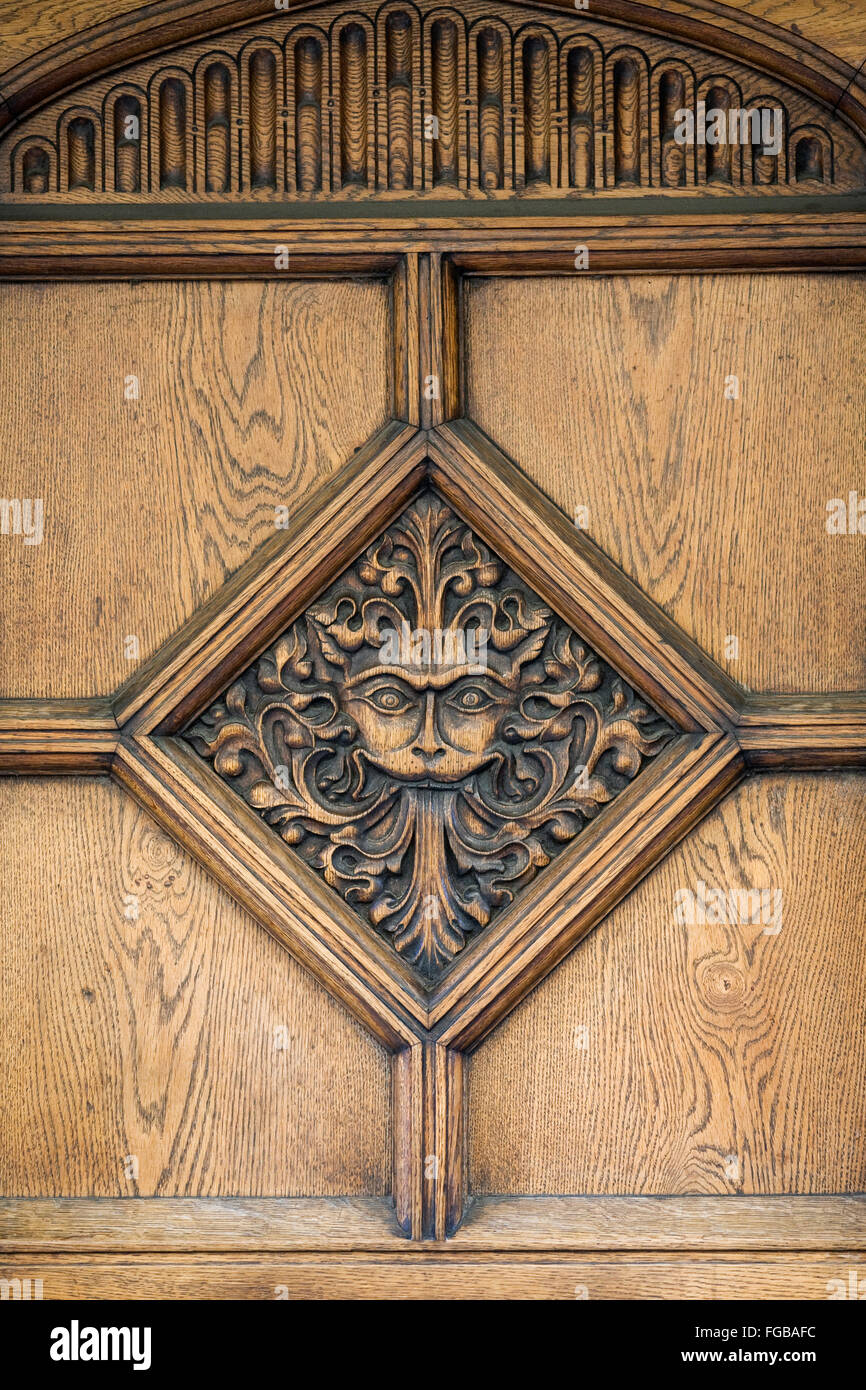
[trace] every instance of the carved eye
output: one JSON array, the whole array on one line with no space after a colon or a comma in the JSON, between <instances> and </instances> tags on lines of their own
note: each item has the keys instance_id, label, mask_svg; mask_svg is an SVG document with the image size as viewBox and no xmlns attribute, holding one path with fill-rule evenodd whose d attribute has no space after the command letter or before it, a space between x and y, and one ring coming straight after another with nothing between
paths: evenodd
<instances>
[{"instance_id":1,"label":"carved eye","mask_svg":"<svg viewBox=\"0 0 866 1390\"><path fill-rule=\"evenodd\" d=\"M457 693L450 702L454 707L462 712L471 713L479 712L488 708L493 702L490 696L480 686L467 686Z\"/></svg>"},{"instance_id":2,"label":"carved eye","mask_svg":"<svg viewBox=\"0 0 866 1390\"><path fill-rule=\"evenodd\" d=\"M409 707L410 701L402 691L396 686L383 686L374 691L368 698L371 704L377 709L385 713L392 714L402 713Z\"/></svg>"}]
</instances>

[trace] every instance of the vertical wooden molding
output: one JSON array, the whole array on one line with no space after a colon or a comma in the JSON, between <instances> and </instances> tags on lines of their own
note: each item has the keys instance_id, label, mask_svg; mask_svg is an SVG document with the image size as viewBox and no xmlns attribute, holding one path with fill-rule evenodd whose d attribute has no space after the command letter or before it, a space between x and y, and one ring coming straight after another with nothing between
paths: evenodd
<instances>
[{"instance_id":1,"label":"vertical wooden molding","mask_svg":"<svg viewBox=\"0 0 866 1390\"><path fill-rule=\"evenodd\" d=\"M614 181L617 186L637 185L640 181L640 76L636 60L631 57L621 57L615 62L613 70L614 111Z\"/></svg>"},{"instance_id":2,"label":"vertical wooden molding","mask_svg":"<svg viewBox=\"0 0 866 1390\"><path fill-rule=\"evenodd\" d=\"M813 181L818 182L823 182L825 178L825 169L823 151L820 140L812 136L805 136L798 141L795 148L795 177L797 183Z\"/></svg>"},{"instance_id":3,"label":"vertical wooden molding","mask_svg":"<svg viewBox=\"0 0 866 1390\"><path fill-rule=\"evenodd\" d=\"M398 1224L410 1239L423 1238L424 1206L422 1194L423 1168L421 1157L423 1146L423 1045L419 1043L396 1052L392 1057L392 1105L393 1165L392 1190Z\"/></svg>"},{"instance_id":4,"label":"vertical wooden molding","mask_svg":"<svg viewBox=\"0 0 866 1390\"><path fill-rule=\"evenodd\" d=\"M387 102L388 120L388 187L403 191L413 187L412 52L412 29L410 17L404 11L394 11L387 16L386 25Z\"/></svg>"},{"instance_id":5,"label":"vertical wooden molding","mask_svg":"<svg viewBox=\"0 0 866 1390\"><path fill-rule=\"evenodd\" d=\"M129 193L139 192L141 188L141 152L144 127L141 106L138 99L130 95L122 95L116 102L114 108L114 184L116 192ZM137 136L127 133L137 129Z\"/></svg>"},{"instance_id":6,"label":"vertical wooden molding","mask_svg":"<svg viewBox=\"0 0 866 1390\"><path fill-rule=\"evenodd\" d=\"M395 1053L392 1065L392 1089L394 1152L393 1193L398 1224L411 1239L443 1241L453 1234L461 1223L466 1203L466 1174L464 1102L465 1090L463 1053L430 1040Z\"/></svg>"},{"instance_id":7,"label":"vertical wooden molding","mask_svg":"<svg viewBox=\"0 0 866 1390\"><path fill-rule=\"evenodd\" d=\"M432 253L421 258L420 269L420 350L421 422L426 429L459 415L461 411L460 348L460 277L452 262L440 253Z\"/></svg>"},{"instance_id":8,"label":"vertical wooden molding","mask_svg":"<svg viewBox=\"0 0 866 1390\"><path fill-rule=\"evenodd\" d=\"M546 41L541 35L532 35L524 41L522 54L524 105L524 172L526 185L538 183L549 184L551 180L550 156L551 106L550 75L550 55Z\"/></svg>"},{"instance_id":9,"label":"vertical wooden molding","mask_svg":"<svg viewBox=\"0 0 866 1390\"><path fill-rule=\"evenodd\" d=\"M49 189L50 175L50 159L47 152L39 146L33 146L25 152L22 163L23 184L25 193L38 195L46 193Z\"/></svg>"},{"instance_id":10,"label":"vertical wooden molding","mask_svg":"<svg viewBox=\"0 0 866 1390\"><path fill-rule=\"evenodd\" d=\"M733 180L733 146L726 141L715 145L706 144L706 177L708 183L718 183L731 184ZM724 112L726 118L731 106L731 95L725 87L713 86L706 95L707 110L714 109Z\"/></svg>"},{"instance_id":11,"label":"vertical wooden molding","mask_svg":"<svg viewBox=\"0 0 866 1390\"><path fill-rule=\"evenodd\" d=\"M661 183L665 187L681 187L685 185L685 147L675 140L676 112L685 108L685 81L683 75L674 68L663 72L659 81L659 126Z\"/></svg>"},{"instance_id":12,"label":"vertical wooden molding","mask_svg":"<svg viewBox=\"0 0 866 1390\"><path fill-rule=\"evenodd\" d=\"M391 280L392 384L392 412L395 418L417 425L421 424L421 403L422 397L420 361L422 328L421 323L419 254L409 253L402 259Z\"/></svg>"},{"instance_id":13,"label":"vertical wooden molding","mask_svg":"<svg viewBox=\"0 0 866 1390\"><path fill-rule=\"evenodd\" d=\"M85 117L76 117L67 125L67 152L68 186L70 190L83 189L93 191L95 187L95 130L93 121Z\"/></svg>"}]
</instances>

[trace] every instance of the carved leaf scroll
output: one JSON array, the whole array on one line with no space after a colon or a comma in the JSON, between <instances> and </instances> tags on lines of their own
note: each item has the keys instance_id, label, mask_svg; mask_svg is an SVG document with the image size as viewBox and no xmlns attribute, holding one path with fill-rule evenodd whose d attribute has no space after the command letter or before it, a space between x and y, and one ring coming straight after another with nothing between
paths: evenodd
<instances>
[{"instance_id":1,"label":"carved leaf scroll","mask_svg":"<svg viewBox=\"0 0 866 1390\"><path fill-rule=\"evenodd\" d=\"M555 858L669 741L675 731L566 625L474 533L434 491L427 489L331 587L185 731L188 742L300 856L414 967L424 982L434 982L458 953Z\"/></svg>"}]
</instances>

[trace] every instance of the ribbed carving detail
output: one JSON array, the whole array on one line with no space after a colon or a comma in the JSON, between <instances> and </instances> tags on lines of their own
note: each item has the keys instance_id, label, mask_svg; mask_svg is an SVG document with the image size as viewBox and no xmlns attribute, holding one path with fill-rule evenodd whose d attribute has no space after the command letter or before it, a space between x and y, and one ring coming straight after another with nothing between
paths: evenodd
<instances>
[{"instance_id":1,"label":"ribbed carving detail","mask_svg":"<svg viewBox=\"0 0 866 1390\"><path fill-rule=\"evenodd\" d=\"M723 183L728 184L732 183L733 155L734 148L726 139L725 143L706 144L706 175L708 183ZM733 105L729 91L720 87L712 87L706 95L706 110L722 113L722 117L727 127L728 115Z\"/></svg>"},{"instance_id":2,"label":"ribbed carving detail","mask_svg":"<svg viewBox=\"0 0 866 1390\"><path fill-rule=\"evenodd\" d=\"M797 142L795 150L795 174L797 182L824 181L825 175L823 152L820 141L811 135L802 138Z\"/></svg>"},{"instance_id":3,"label":"ribbed carving detail","mask_svg":"<svg viewBox=\"0 0 866 1390\"><path fill-rule=\"evenodd\" d=\"M114 174L115 190L124 193L138 192L141 188L141 139L142 125L141 102L130 94L118 97L114 107Z\"/></svg>"},{"instance_id":4,"label":"ribbed carving detail","mask_svg":"<svg viewBox=\"0 0 866 1390\"><path fill-rule=\"evenodd\" d=\"M659 85L659 113L661 182L665 187L676 188L685 184L685 146L675 139L677 124L676 113L685 108L685 82L682 74L674 69L662 74Z\"/></svg>"},{"instance_id":5,"label":"ribbed carving detail","mask_svg":"<svg viewBox=\"0 0 866 1390\"><path fill-rule=\"evenodd\" d=\"M488 28L481 31L478 40L478 116L479 138L479 180L482 190L500 189L503 185L503 152L504 142L503 119L503 64L502 41L500 34L496 29Z\"/></svg>"},{"instance_id":6,"label":"ribbed carving detail","mask_svg":"<svg viewBox=\"0 0 866 1390\"><path fill-rule=\"evenodd\" d=\"M614 177L616 185L634 185L640 181L640 79L636 61L629 56L616 60L613 71L614 111Z\"/></svg>"},{"instance_id":7,"label":"ribbed carving detail","mask_svg":"<svg viewBox=\"0 0 866 1390\"><path fill-rule=\"evenodd\" d=\"M390 192L421 200L442 190L455 198L578 197L585 191L621 193L654 189L688 197L693 191L794 192L804 184L839 192L866 190L866 146L849 119L774 75L697 46L595 18L593 10L529 9L517 3L465 0L460 8L424 0L360 0L353 6L294 4L256 22L133 64L105 79L95 81L24 118L0 144L0 194L125 196L241 200L253 189L262 198L356 199ZM781 111L783 135L778 157L748 137L715 143L703 140L703 114L739 112L738 123L763 106ZM677 112L691 113L697 135L684 137ZM138 135L125 133L126 118L136 117Z\"/></svg>"},{"instance_id":8,"label":"ribbed carving detail","mask_svg":"<svg viewBox=\"0 0 866 1390\"><path fill-rule=\"evenodd\" d=\"M567 60L568 142L569 186L579 189L591 188L594 184L595 158L594 148L595 130L594 64L592 50L586 47L570 49Z\"/></svg>"},{"instance_id":9,"label":"ribbed carving detail","mask_svg":"<svg viewBox=\"0 0 866 1390\"><path fill-rule=\"evenodd\" d=\"M763 124L761 137L753 139L751 149L753 181L755 185L765 187L777 184L779 177L780 156L773 153L771 148L766 153L763 142ZM770 103L764 103L761 109L771 114L772 108ZM781 148L784 149L784 132L779 132ZM756 129L755 136L759 135Z\"/></svg>"},{"instance_id":10,"label":"ribbed carving detail","mask_svg":"<svg viewBox=\"0 0 866 1390\"><path fill-rule=\"evenodd\" d=\"M50 173L50 161L47 152L40 147L32 147L24 153L22 165L24 189L26 193L36 195L48 192Z\"/></svg>"},{"instance_id":11,"label":"ribbed carving detail","mask_svg":"<svg viewBox=\"0 0 866 1390\"><path fill-rule=\"evenodd\" d=\"M547 42L541 36L530 36L523 44L524 132L525 183L550 182L550 126L551 106L550 83L550 57Z\"/></svg>"},{"instance_id":12,"label":"ribbed carving detail","mask_svg":"<svg viewBox=\"0 0 866 1390\"><path fill-rule=\"evenodd\" d=\"M412 135L412 31L410 18L405 12L391 12L386 21L388 132L388 183L390 188L400 190L411 188L413 180Z\"/></svg>"},{"instance_id":13,"label":"ribbed carving detail","mask_svg":"<svg viewBox=\"0 0 866 1390\"><path fill-rule=\"evenodd\" d=\"M276 188L276 59L271 50L257 50L251 57L249 65L250 111L250 183L253 188Z\"/></svg>"},{"instance_id":14,"label":"ribbed carving detail","mask_svg":"<svg viewBox=\"0 0 866 1390\"><path fill-rule=\"evenodd\" d=\"M231 77L224 63L213 63L206 69L204 85L205 97L206 189L210 192L225 192L230 186L230 155L231 127L230 123Z\"/></svg>"},{"instance_id":15,"label":"ribbed carving detail","mask_svg":"<svg viewBox=\"0 0 866 1390\"><path fill-rule=\"evenodd\" d=\"M340 149L343 186L367 184L368 115L367 48L366 34L360 25L351 24L342 31L340 41Z\"/></svg>"},{"instance_id":16,"label":"ribbed carving detail","mask_svg":"<svg viewBox=\"0 0 866 1390\"><path fill-rule=\"evenodd\" d=\"M296 179L298 191L306 193L318 193L322 187L322 51L320 43L310 35L299 40L295 50L296 137Z\"/></svg>"},{"instance_id":17,"label":"ribbed carving detail","mask_svg":"<svg viewBox=\"0 0 866 1390\"><path fill-rule=\"evenodd\" d=\"M457 184L459 177L459 102L458 79L458 32L455 22L449 18L435 22L431 38L433 110L438 126L433 142L433 184Z\"/></svg>"},{"instance_id":18,"label":"ribbed carving detail","mask_svg":"<svg viewBox=\"0 0 866 1390\"><path fill-rule=\"evenodd\" d=\"M161 188L187 188L186 129L186 91L183 83L179 78L171 77L164 80L159 89L159 172Z\"/></svg>"},{"instance_id":19,"label":"ribbed carving detail","mask_svg":"<svg viewBox=\"0 0 866 1390\"><path fill-rule=\"evenodd\" d=\"M68 162L69 188L94 190L95 186L95 134L93 121L84 117L77 117L70 122L67 128Z\"/></svg>"}]
</instances>

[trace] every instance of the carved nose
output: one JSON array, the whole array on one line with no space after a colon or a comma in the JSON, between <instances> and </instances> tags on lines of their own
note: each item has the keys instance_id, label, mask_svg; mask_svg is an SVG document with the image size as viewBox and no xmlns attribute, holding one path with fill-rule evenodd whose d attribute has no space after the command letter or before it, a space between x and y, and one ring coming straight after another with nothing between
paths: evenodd
<instances>
[{"instance_id":1,"label":"carved nose","mask_svg":"<svg viewBox=\"0 0 866 1390\"><path fill-rule=\"evenodd\" d=\"M413 754L422 756L429 761L434 761L444 755L445 751L438 738L435 726L435 698L432 691L428 691L426 697L424 718L419 738L413 749Z\"/></svg>"}]
</instances>

